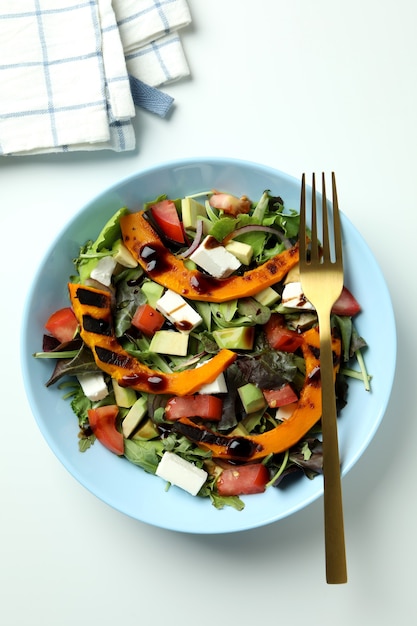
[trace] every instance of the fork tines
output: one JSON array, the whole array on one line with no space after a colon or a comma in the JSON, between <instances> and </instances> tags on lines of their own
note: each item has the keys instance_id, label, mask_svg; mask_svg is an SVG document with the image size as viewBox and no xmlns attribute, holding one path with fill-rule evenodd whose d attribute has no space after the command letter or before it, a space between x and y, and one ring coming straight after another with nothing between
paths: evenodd
<instances>
[{"instance_id":1,"label":"fork tines","mask_svg":"<svg viewBox=\"0 0 417 626\"><path fill-rule=\"evenodd\" d=\"M321 178L322 214L322 220L321 229L317 216L317 193L316 176L314 172L312 176L311 221L306 213L306 189L305 174L303 173L302 178L300 212L300 260L305 260L306 264L311 262L318 263L322 258L342 265L342 250L341 227L337 193L335 173L331 172L332 182L332 211L333 229L329 228L329 210L326 193L326 186L325 173L323 172ZM306 225L310 220L311 224L311 233L309 238ZM329 236L330 229L333 234L333 240Z\"/></svg>"}]
</instances>

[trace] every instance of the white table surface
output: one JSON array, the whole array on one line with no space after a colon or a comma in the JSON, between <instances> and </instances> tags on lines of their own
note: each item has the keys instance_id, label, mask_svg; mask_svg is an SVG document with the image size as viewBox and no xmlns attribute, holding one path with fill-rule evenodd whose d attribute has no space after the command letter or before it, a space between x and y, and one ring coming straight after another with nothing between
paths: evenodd
<instances>
[{"instance_id":1,"label":"white table surface","mask_svg":"<svg viewBox=\"0 0 417 626\"><path fill-rule=\"evenodd\" d=\"M5 626L73 626L139 623L217 624L302 623L324 626L362 624L415 623L417 534L415 367L417 298L415 281L417 101L417 4L412 0L257 0L189 0L194 24L182 34L193 77L164 89L176 98L176 108L168 121L143 112L137 114L138 151L126 154L100 152L12 158L0 157L2 372L0 483L0 621ZM98 500L81 486L59 463L40 434L27 401L20 374L19 337L22 310L33 273L50 241L78 209L109 185L145 167L175 158L207 155L235 157L262 162L300 178L302 172L336 170L341 207L367 241L381 267L391 293L398 327L398 362L396 379L386 415L368 450L343 481L349 584L326 586L323 561L322 499L288 519L260 529L231 535L203 536L172 533L132 520Z\"/></svg>"}]
</instances>

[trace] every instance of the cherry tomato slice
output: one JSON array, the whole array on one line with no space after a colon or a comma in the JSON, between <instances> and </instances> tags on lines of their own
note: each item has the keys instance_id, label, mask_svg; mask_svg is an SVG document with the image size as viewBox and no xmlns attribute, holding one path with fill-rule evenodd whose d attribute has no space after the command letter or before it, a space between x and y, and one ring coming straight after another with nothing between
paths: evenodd
<instances>
[{"instance_id":1,"label":"cherry tomato slice","mask_svg":"<svg viewBox=\"0 0 417 626\"><path fill-rule=\"evenodd\" d=\"M175 242L180 243L184 243L185 241L183 229L181 222L179 218L175 204L172 200L166 199L153 205L150 209L154 220L165 236Z\"/></svg>"},{"instance_id":2,"label":"cherry tomato slice","mask_svg":"<svg viewBox=\"0 0 417 626\"><path fill-rule=\"evenodd\" d=\"M93 432L101 443L112 452L117 455L123 455L124 451L124 441L122 433L119 432L116 427L116 419L118 415L119 409L117 405L107 405L88 410L88 417L91 428Z\"/></svg>"},{"instance_id":3,"label":"cherry tomato slice","mask_svg":"<svg viewBox=\"0 0 417 626\"><path fill-rule=\"evenodd\" d=\"M66 307L56 311L50 316L45 325L45 329L55 338L62 343L71 341L75 336L78 326L78 322L71 307Z\"/></svg>"},{"instance_id":4,"label":"cherry tomato slice","mask_svg":"<svg viewBox=\"0 0 417 626\"><path fill-rule=\"evenodd\" d=\"M223 470L216 484L217 488L219 494L224 496L245 495L260 493L264 492L269 478L269 472L265 465L260 462L255 464L251 464L239 466L234 466Z\"/></svg>"}]
</instances>

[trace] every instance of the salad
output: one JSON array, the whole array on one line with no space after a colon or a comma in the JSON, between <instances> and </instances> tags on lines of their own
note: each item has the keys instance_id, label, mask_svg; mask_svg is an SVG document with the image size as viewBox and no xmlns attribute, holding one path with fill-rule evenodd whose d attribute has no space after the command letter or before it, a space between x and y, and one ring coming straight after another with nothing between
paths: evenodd
<instances>
[{"instance_id":1,"label":"salad","mask_svg":"<svg viewBox=\"0 0 417 626\"><path fill-rule=\"evenodd\" d=\"M68 280L69 303L46 319L42 349L34 357L55 359L55 368L46 386L59 384L79 423L79 450L84 452L97 441L113 453L158 476L196 496L209 498L217 509L229 505L239 510L245 506L240 496L264 492L267 488L283 486L292 475L312 478L322 471L322 450L320 438L321 399L319 337L316 312L302 292L298 268L298 212L286 208L282 199L265 190L257 201L216 190L176 199L161 195L134 213L123 207L117 210L95 239L84 242L74 263L75 273ZM361 307L345 286L332 312L334 374L338 413L348 400L348 379L361 379L367 391L370 384L362 353L367 344L356 332L353 319Z\"/></svg>"}]
</instances>

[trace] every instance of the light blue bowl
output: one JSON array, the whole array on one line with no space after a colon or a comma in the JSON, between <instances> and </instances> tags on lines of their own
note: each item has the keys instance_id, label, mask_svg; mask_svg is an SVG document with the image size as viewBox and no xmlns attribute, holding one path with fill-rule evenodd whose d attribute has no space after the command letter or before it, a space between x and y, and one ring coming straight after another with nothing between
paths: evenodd
<instances>
[{"instance_id":1,"label":"light blue bowl","mask_svg":"<svg viewBox=\"0 0 417 626\"><path fill-rule=\"evenodd\" d=\"M257 200L266 188L283 198L287 208L299 209L300 181L281 172L259 164L222 158L206 158L171 162L140 172L105 191L79 211L54 241L39 268L27 300L22 331L22 365L25 385L30 405L40 429L53 452L72 475L95 495L114 508L140 521L175 531L209 534L235 532L265 525L295 513L322 495L323 487L321 476L311 481L304 477L285 490L270 488L265 494L244 497L246 507L240 512L228 507L220 511L215 509L208 500L193 497L174 486L165 492L165 482L111 453L98 443L85 453L78 452L78 422L57 386L47 389L45 385L53 366L48 360L35 360L32 355L41 348L45 320L55 309L68 305L67 280L73 272L72 259L78 255L80 245L96 236L107 219L122 205L134 210L140 209L143 203L163 193L175 197L215 188ZM379 426L385 412L393 381L396 361L396 339L395 324L390 296L382 274L372 254L362 237L346 217L342 215L346 283L363 307L356 320L357 331L367 340L366 362L372 377L372 391L367 393L359 380L350 382L349 401L339 420L339 436L343 476L348 472L364 452Z\"/></svg>"}]
</instances>

